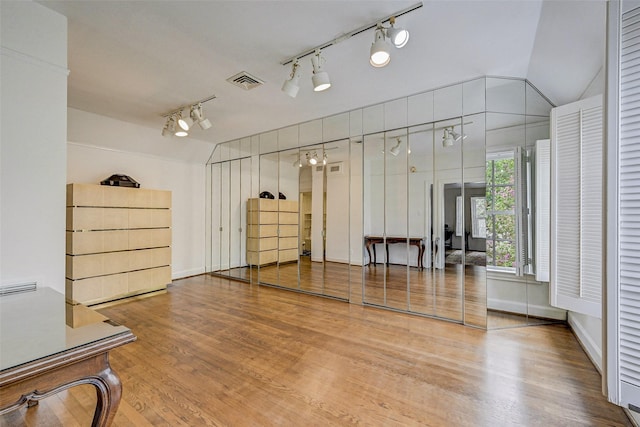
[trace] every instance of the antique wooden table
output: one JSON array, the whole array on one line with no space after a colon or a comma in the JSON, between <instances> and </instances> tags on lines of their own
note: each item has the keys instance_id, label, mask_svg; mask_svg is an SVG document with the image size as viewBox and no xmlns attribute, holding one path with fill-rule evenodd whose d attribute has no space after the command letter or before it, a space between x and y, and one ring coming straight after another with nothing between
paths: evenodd
<instances>
[{"instance_id":1,"label":"antique wooden table","mask_svg":"<svg viewBox=\"0 0 640 427\"><path fill-rule=\"evenodd\" d=\"M135 341L135 337L129 329L111 322L107 318L84 306L66 302L63 295L49 288L40 288L33 291L0 296L0 416L25 406L33 406L42 399L79 384L91 384L96 388L97 400L92 426L110 426L120 401L122 388L120 380L109 364L109 351L116 347Z\"/></svg>"}]
</instances>

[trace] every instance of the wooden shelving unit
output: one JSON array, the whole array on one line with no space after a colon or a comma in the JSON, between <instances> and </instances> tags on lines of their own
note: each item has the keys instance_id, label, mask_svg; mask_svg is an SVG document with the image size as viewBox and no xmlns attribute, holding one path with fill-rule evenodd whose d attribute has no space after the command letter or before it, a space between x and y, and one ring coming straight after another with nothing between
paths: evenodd
<instances>
[{"instance_id":1,"label":"wooden shelving unit","mask_svg":"<svg viewBox=\"0 0 640 427\"><path fill-rule=\"evenodd\" d=\"M67 184L66 266L66 299L91 305L164 289L171 281L171 191L116 187L88 184Z\"/></svg>"},{"instance_id":2,"label":"wooden shelving unit","mask_svg":"<svg viewBox=\"0 0 640 427\"><path fill-rule=\"evenodd\" d=\"M247 264L252 265L264 265L278 262L282 263L296 261L298 257L298 201L272 199L250 198L247 203Z\"/></svg>"}]
</instances>

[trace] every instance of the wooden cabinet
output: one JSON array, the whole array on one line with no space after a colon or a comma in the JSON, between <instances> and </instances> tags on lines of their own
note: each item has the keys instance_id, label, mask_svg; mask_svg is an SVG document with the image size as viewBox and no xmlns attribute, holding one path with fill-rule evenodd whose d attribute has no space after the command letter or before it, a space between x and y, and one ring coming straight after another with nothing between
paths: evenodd
<instances>
[{"instance_id":1,"label":"wooden cabinet","mask_svg":"<svg viewBox=\"0 0 640 427\"><path fill-rule=\"evenodd\" d=\"M116 187L88 184L68 184L67 190L66 259L66 299L90 305L164 289L171 281L171 191Z\"/></svg>"},{"instance_id":2,"label":"wooden cabinet","mask_svg":"<svg viewBox=\"0 0 640 427\"><path fill-rule=\"evenodd\" d=\"M247 264L252 265L262 265L280 262L292 262L298 260L298 201L252 198L247 201Z\"/></svg>"}]
</instances>

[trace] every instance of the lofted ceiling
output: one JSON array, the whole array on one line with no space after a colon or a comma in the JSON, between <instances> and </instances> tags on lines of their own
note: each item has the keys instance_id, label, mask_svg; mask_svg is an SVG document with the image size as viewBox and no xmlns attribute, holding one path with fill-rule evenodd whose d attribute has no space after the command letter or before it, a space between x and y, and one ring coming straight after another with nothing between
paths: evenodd
<instances>
[{"instance_id":1,"label":"lofted ceiling","mask_svg":"<svg viewBox=\"0 0 640 427\"><path fill-rule=\"evenodd\" d=\"M206 131L198 129L188 137L214 143L222 142L385 101L485 75L527 78L557 105L578 99L601 69L604 57L605 1L542 0L530 1L424 1L423 7L398 18L397 25L410 29L410 41L403 49L393 49L390 65L377 69L369 66L368 53L374 36L371 29L323 50L333 86L325 92L313 93L311 82L311 65L308 57L301 60L302 74L300 93L293 100L280 89L291 68L280 63L295 55L413 5L416 1L115 1L85 0L53 1L42 0L38 2L68 17L69 53L68 104L72 108L156 129L159 135L165 120L161 114L215 94L216 98L203 106L214 127ZM225 81L243 70L264 81L263 85L247 92Z\"/></svg>"}]
</instances>

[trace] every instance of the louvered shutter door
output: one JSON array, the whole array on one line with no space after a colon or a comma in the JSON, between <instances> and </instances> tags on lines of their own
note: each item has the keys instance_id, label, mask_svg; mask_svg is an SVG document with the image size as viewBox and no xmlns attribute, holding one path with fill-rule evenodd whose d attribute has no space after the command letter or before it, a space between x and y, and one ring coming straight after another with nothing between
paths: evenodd
<instances>
[{"instance_id":1,"label":"louvered shutter door","mask_svg":"<svg viewBox=\"0 0 640 427\"><path fill-rule=\"evenodd\" d=\"M557 307L601 318L601 308L603 247L602 226L602 131L602 97L598 96L552 109L552 120L551 157L552 161L551 246L550 287L551 304Z\"/></svg>"},{"instance_id":2,"label":"louvered shutter door","mask_svg":"<svg viewBox=\"0 0 640 427\"><path fill-rule=\"evenodd\" d=\"M621 385L621 404L626 405L630 403L640 406L640 9L634 9L622 15L620 73L620 124L618 178L619 200L619 272L619 369Z\"/></svg>"},{"instance_id":3,"label":"louvered shutter door","mask_svg":"<svg viewBox=\"0 0 640 427\"><path fill-rule=\"evenodd\" d=\"M535 154L536 162L535 166L536 180L536 233L535 240L536 246L535 250L536 280L542 282L549 282L549 276L550 225L550 142L548 139L536 141L536 149Z\"/></svg>"}]
</instances>

